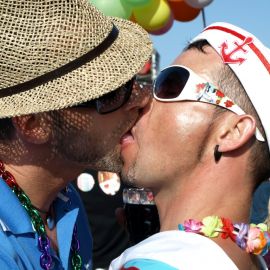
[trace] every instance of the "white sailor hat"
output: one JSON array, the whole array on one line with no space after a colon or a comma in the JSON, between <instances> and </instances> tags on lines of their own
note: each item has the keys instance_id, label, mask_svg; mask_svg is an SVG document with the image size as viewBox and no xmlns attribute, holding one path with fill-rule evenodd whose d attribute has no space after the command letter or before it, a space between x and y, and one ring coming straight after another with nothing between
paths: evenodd
<instances>
[{"instance_id":1,"label":"white sailor hat","mask_svg":"<svg viewBox=\"0 0 270 270\"><path fill-rule=\"evenodd\" d=\"M241 82L255 109L260 119L266 135L269 149L270 149L270 67L270 51L260 40L250 33L234 25L222 22L218 22L212 24L207 27L198 35L192 41L203 39L206 39L209 43L219 54L226 65L227 63Z\"/></svg>"}]
</instances>

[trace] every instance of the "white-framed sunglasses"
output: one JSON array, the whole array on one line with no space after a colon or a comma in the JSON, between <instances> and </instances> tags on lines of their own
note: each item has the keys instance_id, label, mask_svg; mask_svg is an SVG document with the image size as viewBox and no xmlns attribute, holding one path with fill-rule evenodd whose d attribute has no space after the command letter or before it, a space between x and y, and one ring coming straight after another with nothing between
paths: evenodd
<instances>
[{"instance_id":1,"label":"white-framed sunglasses","mask_svg":"<svg viewBox=\"0 0 270 270\"><path fill-rule=\"evenodd\" d=\"M174 65L166 68L161 71L157 77L154 83L153 90L153 95L156 100L163 102L190 101L194 101L203 102L211 104L222 107L233 112L238 115L246 114L243 110L228 97L219 89L209 82L203 78L198 75L190 69L184 66L178 65ZM255 136L258 141L264 142L265 140L258 128L256 128Z\"/></svg>"}]
</instances>

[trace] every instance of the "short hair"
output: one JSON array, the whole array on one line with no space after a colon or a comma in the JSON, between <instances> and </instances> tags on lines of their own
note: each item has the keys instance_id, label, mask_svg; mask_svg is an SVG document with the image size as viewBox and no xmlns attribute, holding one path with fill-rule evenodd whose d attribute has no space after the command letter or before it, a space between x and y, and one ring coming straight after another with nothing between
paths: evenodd
<instances>
[{"instance_id":1,"label":"short hair","mask_svg":"<svg viewBox=\"0 0 270 270\"><path fill-rule=\"evenodd\" d=\"M237 77L228 65L223 65L223 67L216 70L214 75L212 73L214 82L222 91L226 95L242 108L245 112L253 116L256 120L256 124L266 140L265 133L259 117L243 86ZM261 142L255 139L254 139L252 143L251 150L251 154L249 162L249 169L252 176L256 181L256 185L263 181L270 177L270 157L268 145L267 141L265 142ZM196 49L202 52L202 53L206 53L204 49L205 46L212 46L205 40L199 40L189 44L185 49L185 51L192 49ZM226 109L217 106L216 110L220 113L226 112Z\"/></svg>"},{"instance_id":2,"label":"short hair","mask_svg":"<svg viewBox=\"0 0 270 270\"><path fill-rule=\"evenodd\" d=\"M13 135L15 130L14 126L12 122L12 118L4 118L0 119L0 140L4 141L9 140L11 140L12 136Z\"/></svg>"}]
</instances>

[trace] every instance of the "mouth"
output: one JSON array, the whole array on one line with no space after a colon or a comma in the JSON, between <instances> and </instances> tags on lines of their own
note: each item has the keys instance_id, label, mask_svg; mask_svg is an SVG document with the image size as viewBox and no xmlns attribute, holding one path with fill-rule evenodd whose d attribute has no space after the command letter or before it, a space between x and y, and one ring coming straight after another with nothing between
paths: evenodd
<instances>
[{"instance_id":1,"label":"mouth","mask_svg":"<svg viewBox=\"0 0 270 270\"><path fill-rule=\"evenodd\" d=\"M128 131L124 134L123 135L120 140L121 150L122 150L129 145L134 143L134 137L132 131L132 129Z\"/></svg>"}]
</instances>

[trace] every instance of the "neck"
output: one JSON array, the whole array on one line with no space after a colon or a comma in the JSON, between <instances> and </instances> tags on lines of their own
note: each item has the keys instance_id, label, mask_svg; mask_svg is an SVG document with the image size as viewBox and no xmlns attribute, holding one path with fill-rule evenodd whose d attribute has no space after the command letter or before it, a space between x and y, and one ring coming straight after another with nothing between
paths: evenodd
<instances>
[{"instance_id":1,"label":"neck","mask_svg":"<svg viewBox=\"0 0 270 270\"><path fill-rule=\"evenodd\" d=\"M32 204L37 208L44 212L49 212L50 207L53 201L61 190L66 187L67 184L77 176L77 174L72 174L72 173L60 176L59 172L54 170L53 167L43 167L32 164L30 165L23 165L5 164L5 169L11 173L12 173L17 183L20 187L27 195L30 199ZM64 169L58 169L62 172Z\"/></svg>"},{"instance_id":2,"label":"neck","mask_svg":"<svg viewBox=\"0 0 270 270\"><path fill-rule=\"evenodd\" d=\"M182 178L177 180L174 179L171 185L168 185L169 180L165 182L168 187L154 190L155 195L155 199L159 212L161 227L161 231L177 229L178 224L182 223L186 220L191 218L200 220L207 216L215 215L229 218L235 222L249 222L249 213L253 188L252 181L245 176L239 168L237 173L230 166L223 168L218 168L217 173L210 168L200 168L190 175L186 175ZM241 196L238 195L241 190Z\"/></svg>"},{"instance_id":3,"label":"neck","mask_svg":"<svg viewBox=\"0 0 270 270\"><path fill-rule=\"evenodd\" d=\"M209 168L197 170L191 175L185 177L174 181L173 185L166 189L158 190L154 190L155 196L155 201L159 212L161 228L161 231L172 230L177 230L179 224L183 224L185 220L194 219L200 221L205 217L213 215L230 219L233 223L240 222L249 223L249 213L253 188L251 183L241 171L241 168L235 171L231 165L224 168L218 168L217 173ZM250 269L249 266L254 264L250 255L244 252L230 239L222 240L220 236L211 239L221 246L224 250L240 269ZM238 195L241 191L241 196Z\"/></svg>"},{"instance_id":4,"label":"neck","mask_svg":"<svg viewBox=\"0 0 270 270\"><path fill-rule=\"evenodd\" d=\"M20 138L22 137L16 135L11 141L5 141L5 143L0 142L0 159L4 163L5 169L13 175L17 183L30 199L32 204L36 207L44 211L49 211L50 206L57 195L68 183L76 178L85 168L76 163L68 160L64 160L59 153L55 153L50 143L39 144L31 143Z\"/></svg>"}]
</instances>

